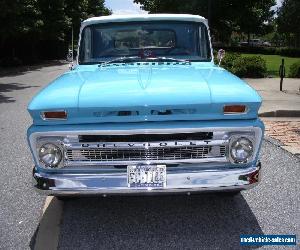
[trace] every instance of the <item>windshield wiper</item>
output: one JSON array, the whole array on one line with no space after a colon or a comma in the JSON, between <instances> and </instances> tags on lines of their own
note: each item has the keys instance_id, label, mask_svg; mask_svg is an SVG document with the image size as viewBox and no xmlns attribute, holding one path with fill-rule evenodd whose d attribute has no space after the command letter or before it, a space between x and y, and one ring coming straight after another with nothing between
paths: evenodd
<instances>
[{"instance_id":1,"label":"windshield wiper","mask_svg":"<svg viewBox=\"0 0 300 250\"><path fill-rule=\"evenodd\" d=\"M151 60L156 61L154 60L165 61L170 61L179 62L183 62L187 63L191 61L189 60L176 58L170 57L149 57L144 59L149 60Z\"/></svg>"},{"instance_id":2,"label":"windshield wiper","mask_svg":"<svg viewBox=\"0 0 300 250\"><path fill-rule=\"evenodd\" d=\"M148 61L171 61L178 62L189 63L190 61L190 60L174 58L172 57L148 57L142 58L138 56L127 56L129 57L123 56L125 57L121 57L115 58L111 60L98 62L99 63L99 67L106 66L109 64L119 62L123 63L126 62L131 62L138 59Z\"/></svg>"},{"instance_id":3,"label":"windshield wiper","mask_svg":"<svg viewBox=\"0 0 300 250\"><path fill-rule=\"evenodd\" d=\"M118 57L111 60L98 62L100 63L99 67L101 66L105 66L112 63L121 62L121 63L124 62L130 62L137 59L141 59L140 58L139 56L130 56L128 57L124 56L122 57Z\"/></svg>"}]
</instances>

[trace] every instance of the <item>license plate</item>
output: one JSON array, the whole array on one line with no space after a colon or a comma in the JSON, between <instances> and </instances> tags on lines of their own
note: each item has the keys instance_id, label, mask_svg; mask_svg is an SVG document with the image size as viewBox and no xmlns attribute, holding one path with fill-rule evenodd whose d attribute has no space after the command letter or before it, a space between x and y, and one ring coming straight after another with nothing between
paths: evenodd
<instances>
[{"instance_id":1,"label":"license plate","mask_svg":"<svg viewBox=\"0 0 300 250\"><path fill-rule=\"evenodd\" d=\"M166 187L166 165L138 165L134 166L127 166L127 177L128 187L133 188L161 188Z\"/></svg>"}]
</instances>

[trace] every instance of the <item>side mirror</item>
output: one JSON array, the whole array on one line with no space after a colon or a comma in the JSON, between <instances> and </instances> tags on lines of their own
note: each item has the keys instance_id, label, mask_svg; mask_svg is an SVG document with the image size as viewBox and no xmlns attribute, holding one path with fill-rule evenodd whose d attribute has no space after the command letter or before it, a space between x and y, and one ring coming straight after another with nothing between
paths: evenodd
<instances>
[{"instance_id":1,"label":"side mirror","mask_svg":"<svg viewBox=\"0 0 300 250\"><path fill-rule=\"evenodd\" d=\"M69 63L69 67L68 65L69 70L73 70L74 68L74 64L73 63Z\"/></svg>"},{"instance_id":2,"label":"side mirror","mask_svg":"<svg viewBox=\"0 0 300 250\"><path fill-rule=\"evenodd\" d=\"M73 52L70 48L68 51L67 57L66 55L66 60L69 62L73 62Z\"/></svg>"},{"instance_id":3,"label":"side mirror","mask_svg":"<svg viewBox=\"0 0 300 250\"><path fill-rule=\"evenodd\" d=\"M219 62L218 65L219 67L220 65L222 60L225 56L225 50L221 49L218 51L218 53L217 58Z\"/></svg>"},{"instance_id":4,"label":"side mirror","mask_svg":"<svg viewBox=\"0 0 300 250\"><path fill-rule=\"evenodd\" d=\"M70 48L68 51L67 57L66 55L66 59L69 63L69 70L73 70L74 63L74 59L73 52Z\"/></svg>"}]
</instances>

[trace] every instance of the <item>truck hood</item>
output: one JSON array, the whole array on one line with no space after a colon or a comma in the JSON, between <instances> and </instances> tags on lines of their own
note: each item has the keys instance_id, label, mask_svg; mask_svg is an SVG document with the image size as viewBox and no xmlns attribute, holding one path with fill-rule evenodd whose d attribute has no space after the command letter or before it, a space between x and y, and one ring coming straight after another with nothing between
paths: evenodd
<instances>
[{"instance_id":1,"label":"truck hood","mask_svg":"<svg viewBox=\"0 0 300 250\"><path fill-rule=\"evenodd\" d=\"M80 66L64 74L55 80L36 95L28 106L29 111L34 120L34 124L40 125L55 124L68 124L114 122L165 121L170 120L204 120L227 119L252 119L257 117L257 113L261 103L261 98L252 88L243 81L225 70L210 63L195 63L191 64L181 63L137 63L133 64L111 64L104 66L90 65ZM68 114L68 119L63 121L43 120L40 115L42 111L66 110ZM248 106L248 112L240 115L223 115L223 107L227 104L244 104Z\"/></svg>"}]
</instances>

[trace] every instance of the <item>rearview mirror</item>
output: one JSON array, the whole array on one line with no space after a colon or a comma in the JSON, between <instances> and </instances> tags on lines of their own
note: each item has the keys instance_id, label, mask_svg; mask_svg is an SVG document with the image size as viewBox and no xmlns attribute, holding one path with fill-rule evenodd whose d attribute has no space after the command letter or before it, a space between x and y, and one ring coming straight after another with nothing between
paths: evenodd
<instances>
[{"instance_id":1,"label":"rearview mirror","mask_svg":"<svg viewBox=\"0 0 300 250\"><path fill-rule=\"evenodd\" d=\"M219 62L218 65L220 66L222 60L225 56L225 50L221 49L218 51L218 53L217 57Z\"/></svg>"}]
</instances>

